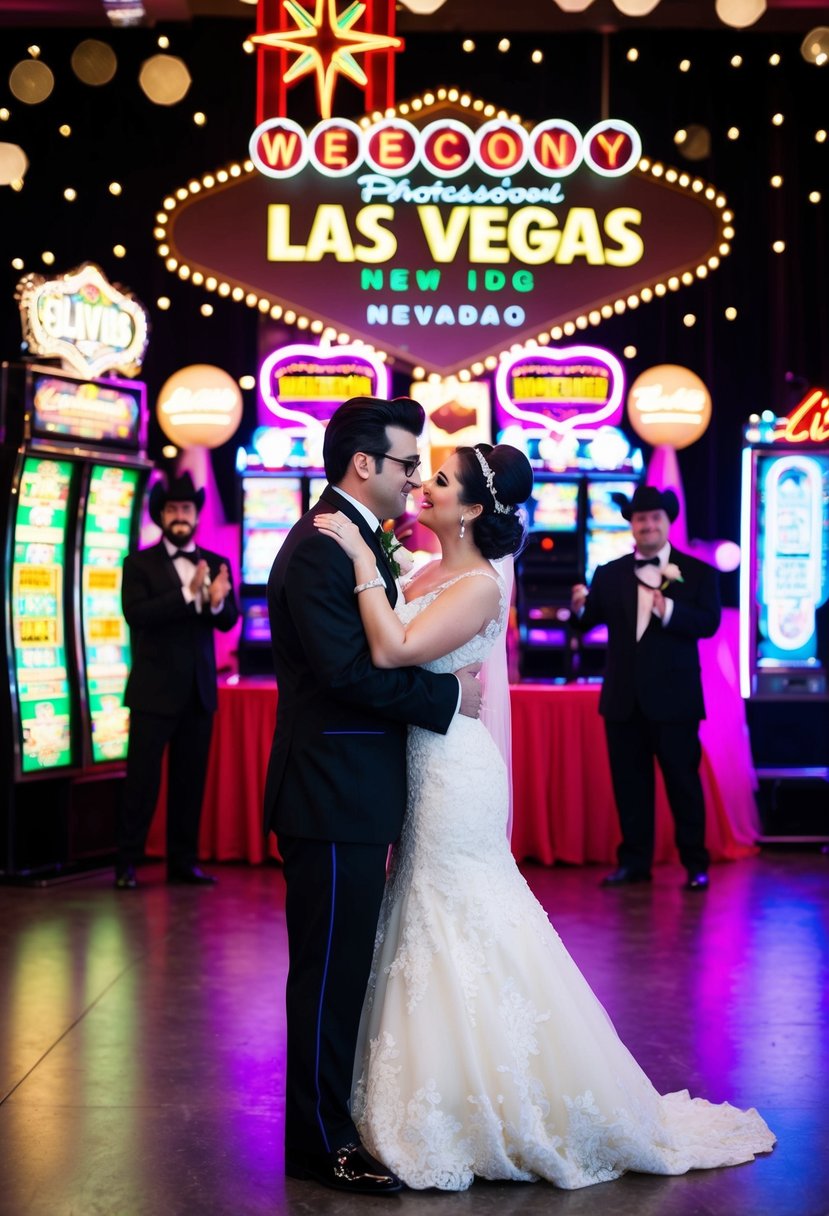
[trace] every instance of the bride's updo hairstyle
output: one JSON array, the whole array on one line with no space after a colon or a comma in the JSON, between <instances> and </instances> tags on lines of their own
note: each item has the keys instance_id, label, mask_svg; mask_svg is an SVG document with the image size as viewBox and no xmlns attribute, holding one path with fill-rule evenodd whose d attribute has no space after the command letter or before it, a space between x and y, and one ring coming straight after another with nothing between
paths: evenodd
<instances>
[{"instance_id":1,"label":"bride's updo hairstyle","mask_svg":"<svg viewBox=\"0 0 829 1216\"><path fill-rule=\"evenodd\" d=\"M470 447L459 447L456 451L459 463L458 473L461 485L460 500L462 504L482 504L483 512L472 521L473 540L483 557L493 560L517 553L523 546L526 534L526 520L519 508L531 495L533 483L532 467L524 453L512 446L504 444L494 446L483 443Z\"/></svg>"}]
</instances>

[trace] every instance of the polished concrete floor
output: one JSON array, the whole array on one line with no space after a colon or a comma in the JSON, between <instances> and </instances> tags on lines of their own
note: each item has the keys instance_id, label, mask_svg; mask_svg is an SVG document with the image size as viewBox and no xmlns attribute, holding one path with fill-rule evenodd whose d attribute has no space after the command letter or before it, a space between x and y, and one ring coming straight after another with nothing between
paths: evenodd
<instances>
[{"instance_id":1,"label":"polished concrete floor","mask_svg":"<svg viewBox=\"0 0 829 1216\"><path fill-rule=\"evenodd\" d=\"M282 1177L281 1119L284 1049L282 994L286 967L283 882L278 867L214 866L221 883L212 891L165 886L160 864L142 869L142 890L115 893L105 872L39 889L0 887L0 1216L272 1216L277 1213L465 1215L644 1216L825 1216L829 1213L829 856L801 849L714 868L710 893L700 896L680 891L681 871L663 866L651 886L599 891L597 869L525 867L525 874L629 1046L662 1092L687 1087L696 1095L758 1107L779 1138L774 1153L743 1166L670 1179L635 1175L577 1192L560 1192L548 1185L475 1184L465 1195L411 1192L387 1200L351 1198Z\"/></svg>"}]
</instances>

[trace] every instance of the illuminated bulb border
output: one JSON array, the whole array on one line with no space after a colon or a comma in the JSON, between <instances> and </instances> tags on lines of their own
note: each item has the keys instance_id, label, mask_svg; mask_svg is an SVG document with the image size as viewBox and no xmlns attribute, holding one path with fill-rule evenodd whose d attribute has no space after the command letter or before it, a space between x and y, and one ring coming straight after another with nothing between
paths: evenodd
<instances>
[{"instance_id":1,"label":"illuminated bulb border","mask_svg":"<svg viewBox=\"0 0 829 1216\"><path fill-rule=\"evenodd\" d=\"M719 228L715 252L705 262L680 268L665 281L655 280L639 287L635 292L558 323L525 342L523 346L548 345L635 308L706 277L719 267L722 257L729 255L734 234L733 217L724 194L702 179L643 155L631 173L651 177L674 191L703 198L718 214ZM322 341L341 345L349 343L372 351L376 349L359 337L334 329L324 319L300 313L269 296L247 291L236 282L215 279L204 267L189 266L170 254L170 244L163 229L173 212L195 195L256 172L253 162L247 158L196 178L163 199L163 210L155 214L157 250L169 271L203 288L292 325L319 335ZM394 106L359 117L357 123L364 128L374 122L423 112L440 102L449 101L486 118L506 119L529 128L534 124L455 87L441 87L398 103ZM500 360L511 353L507 348L452 373L465 382L496 368ZM414 380L440 381L441 376L418 365L410 373ZM379 358L390 359L387 352L379 350Z\"/></svg>"}]
</instances>

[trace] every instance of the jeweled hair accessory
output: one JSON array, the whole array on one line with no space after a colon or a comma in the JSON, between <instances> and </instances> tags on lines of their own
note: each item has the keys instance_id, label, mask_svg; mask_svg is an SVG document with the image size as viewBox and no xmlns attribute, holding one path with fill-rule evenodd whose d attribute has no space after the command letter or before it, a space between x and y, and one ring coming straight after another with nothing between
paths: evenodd
<instances>
[{"instance_id":1,"label":"jeweled hair accessory","mask_svg":"<svg viewBox=\"0 0 829 1216\"><path fill-rule=\"evenodd\" d=\"M478 459L486 482L487 488L493 500L495 511L502 514L512 514L515 509L511 506L503 504L498 500L494 485L494 473L484 456L477 447L473 447L473 450Z\"/></svg>"}]
</instances>

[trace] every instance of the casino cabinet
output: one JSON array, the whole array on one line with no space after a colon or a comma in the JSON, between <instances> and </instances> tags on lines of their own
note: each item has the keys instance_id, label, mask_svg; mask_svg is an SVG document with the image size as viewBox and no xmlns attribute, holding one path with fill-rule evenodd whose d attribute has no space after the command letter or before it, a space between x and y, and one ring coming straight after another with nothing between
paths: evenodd
<instances>
[{"instance_id":1,"label":"casino cabinet","mask_svg":"<svg viewBox=\"0 0 829 1216\"><path fill-rule=\"evenodd\" d=\"M597 471L584 471L572 474L547 475L536 473L532 497L528 503L529 525L527 545L516 561L516 602L519 674L523 680L550 679L567 681L602 676L608 638L603 625L582 636L572 628L570 604L572 586L577 583L589 583L597 566L631 551L632 541L629 524L623 519L616 494L631 498L639 477L604 476Z\"/></svg>"},{"instance_id":2,"label":"casino cabinet","mask_svg":"<svg viewBox=\"0 0 829 1216\"><path fill-rule=\"evenodd\" d=\"M761 815L766 832L792 838L813 833L817 824L825 841L829 827L829 516L829 393L815 387L784 417L769 411L751 417L744 431L742 474L740 626L740 680L760 790ZM806 805L812 800L815 806L814 820L804 829Z\"/></svg>"},{"instance_id":3,"label":"casino cabinet","mask_svg":"<svg viewBox=\"0 0 829 1216\"><path fill-rule=\"evenodd\" d=\"M44 362L0 365L0 523L6 575L3 601L2 656L5 677L0 694L0 742L4 791L0 808L0 880L36 880L86 865L114 848L115 816L126 757L129 722L123 695L130 664L129 632L121 610L122 561L137 538L141 500L149 468L145 455L146 410L144 385L136 381L85 378Z\"/></svg>"}]
</instances>

